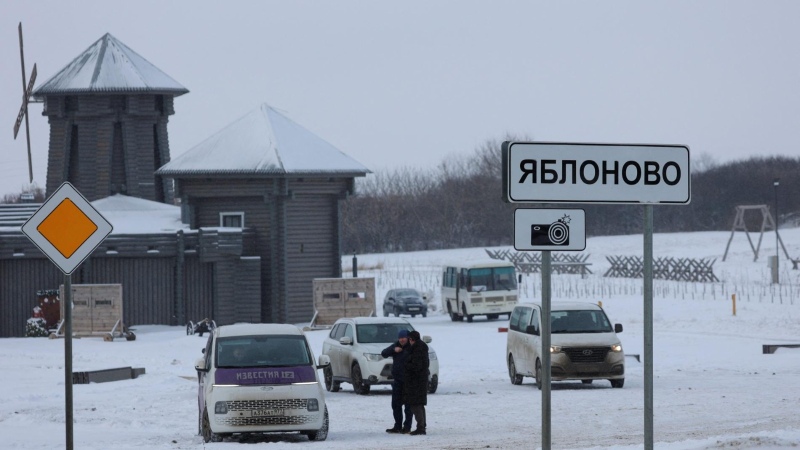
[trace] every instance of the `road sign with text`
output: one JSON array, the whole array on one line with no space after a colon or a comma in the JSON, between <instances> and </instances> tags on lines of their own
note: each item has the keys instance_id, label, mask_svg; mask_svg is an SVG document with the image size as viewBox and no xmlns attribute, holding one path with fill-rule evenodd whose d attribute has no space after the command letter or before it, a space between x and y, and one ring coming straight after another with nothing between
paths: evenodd
<instances>
[{"instance_id":1,"label":"road sign with text","mask_svg":"<svg viewBox=\"0 0 800 450\"><path fill-rule=\"evenodd\" d=\"M70 183L64 182L26 222L22 227L22 232L66 275L71 274L103 241L112 232L112 226Z\"/></svg>"},{"instance_id":2,"label":"road sign with text","mask_svg":"<svg viewBox=\"0 0 800 450\"><path fill-rule=\"evenodd\" d=\"M504 200L508 202L557 203L638 203L661 204L686 204L690 202L690 164L688 147L675 145L590 144L578 143L505 142L502 147Z\"/></svg>"}]
</instances>

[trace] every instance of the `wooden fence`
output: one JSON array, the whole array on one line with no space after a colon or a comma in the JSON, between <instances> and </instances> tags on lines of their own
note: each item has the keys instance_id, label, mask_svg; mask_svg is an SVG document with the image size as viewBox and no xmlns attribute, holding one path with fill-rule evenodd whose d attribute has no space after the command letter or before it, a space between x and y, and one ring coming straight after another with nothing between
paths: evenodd
<instances>
[{"instance_id":1,"label":"wooden fence","mask_svg":"<svg viewBox=\"0 0 800 450\"><path fill-rule=\"evenodd\" d=\"M485 249L486 253L493 259L510 261L514 264L518 272L526 274L540 272L542 263L541 252L516 252L508 249L496 250L496 251ZM580 274L583 276L593 273L587 267L592 264L587 262L590 254L563 253L552 253L551 273L560 274Z\"/></svg>"},{"instance_id":2,"label":"wooden fence","mask_svg":"<svg viewBox=\"0 0 800 450\"><path fill-rule=\"evenodd\" d=\"M706 282L716 282L720 280L713 274L713 265L717 259L703 259L662 257L653 259L653 278L675 281ZM644 266L643 256L607 256L606 258L612 265L604 275L605 277L628 278L643 278Z\"/></svg>"}]
</instances>

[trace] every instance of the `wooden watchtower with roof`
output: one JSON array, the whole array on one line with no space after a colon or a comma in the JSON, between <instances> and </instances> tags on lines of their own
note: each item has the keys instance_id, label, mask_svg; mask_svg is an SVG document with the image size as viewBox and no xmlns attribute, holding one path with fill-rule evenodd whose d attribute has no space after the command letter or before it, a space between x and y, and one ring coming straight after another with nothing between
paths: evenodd
<instances>
[{"instance_id":1,"label":"wooden watchtower with roof","mask_svg":"<svg viewBox=\"0 0 800 450\"><path fill-rule=\"evenodd\" d=\"M110 34L106 34L33 92L34 98L44 102L43 115L48 117L50 128L46 192L49 197L64 181L69 181L90 201L116 194L121 194L161 202L172 202L172 187L164 182L154 171L171 160L167 130L168 117L174 113L173 98L189 91Z\"/></svg>"},{"instance_id":2,"label":"wooden watchtower with roof","mask_svg":"<svg viewBox=\"0 0 800 450\"><path fill-rule=\"evenodd\" d=\"M158 169L157 175L175 179L175 196L181 199L182 220L192 228L213 227L235 227L254 232L257 244L248 250L250 255L259 257L261 261L262 322L308 323L314 315L312 279L341 277L340 202L353 192L355 177L363 177L370 172L366 167L268 105L264 104ZM224 302L226 296L234 293L215 293ZM218 271L217 275L224 276L224 271Z\"/></svg>"}]
</instances>

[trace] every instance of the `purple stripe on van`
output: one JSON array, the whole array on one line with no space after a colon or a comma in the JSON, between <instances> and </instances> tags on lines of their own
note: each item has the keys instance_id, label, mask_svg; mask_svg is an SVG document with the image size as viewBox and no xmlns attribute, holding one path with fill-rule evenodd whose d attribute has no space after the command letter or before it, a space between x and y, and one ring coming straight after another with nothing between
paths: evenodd
<instances>
[{"instance_id":1,"label":"purple stripe on van","mask_svg":"<svg viewBox=\"0 0 800 450\"><path fill-rule=\"evenodd\" d=\"M316 381L314 366L297 366L295 367L261 368L221 368L216 370L215 377L215 384L252 385L262 385L285 384Z\"/></svg>"}]
</instances>

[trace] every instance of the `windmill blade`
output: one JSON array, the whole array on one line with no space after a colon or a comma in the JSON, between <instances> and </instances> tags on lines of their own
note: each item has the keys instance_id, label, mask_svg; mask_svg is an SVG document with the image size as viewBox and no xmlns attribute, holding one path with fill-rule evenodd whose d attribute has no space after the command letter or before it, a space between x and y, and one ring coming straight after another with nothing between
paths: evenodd
<instances>
[{"instance_id":1,"label":"windmill blade","mask_svg":"<svg viewBox=\"0 0 800 450\"><path fill-rule=\"evenodd\" d=\"M23 97L22 104L15 123L14 130L14 138L16 139L23 116L25 120L29 171L29 183L33 183L32 158L30 140L30 135L28 113L28 104L30 96L36 77L36 63L34 65L30 80L26 84L26 78L24 57L23 44L22 24L20 22L18 27L21 63L22 79Z\"/></svg>"}]
</instances>

